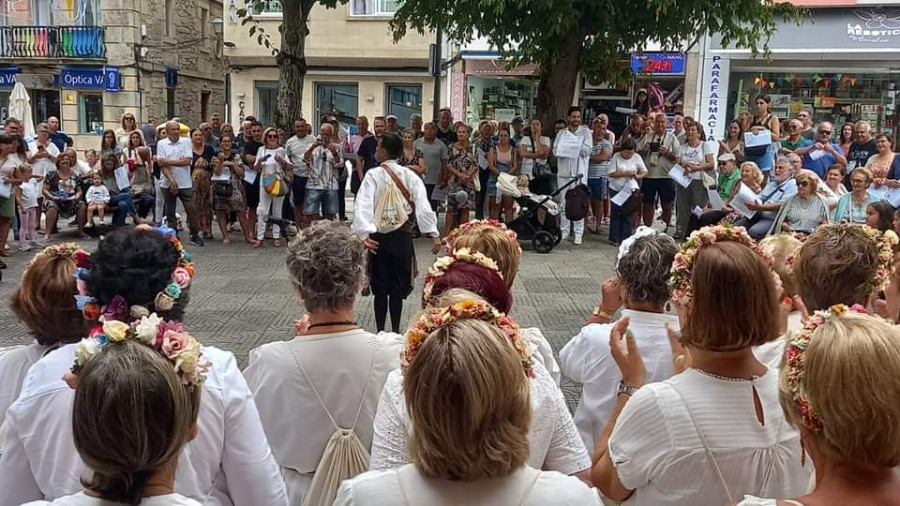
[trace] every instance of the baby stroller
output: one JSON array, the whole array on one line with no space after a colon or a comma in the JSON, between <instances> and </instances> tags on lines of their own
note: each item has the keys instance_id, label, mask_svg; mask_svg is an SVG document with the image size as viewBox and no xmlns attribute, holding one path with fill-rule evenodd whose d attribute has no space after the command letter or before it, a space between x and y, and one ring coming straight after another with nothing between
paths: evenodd
<instances>
[{"instance_id":1,"label":"baby stroller","mask_svg":"<svg viewBox=\"0 0 900 506\"><path fill-rule=\"evenodd\" d=\"M500 174L497 185L499 191L504 195L514 198L520 209L518 216L511 222L506 225L516 233L520 242L530 241L534 250L539 253L549 253L562 239L561 230L557 224L555 218L561 211L552 199L577 182L581 178L574 178L549 195L536 195L531 193L525 188L520 187L515 184L516 177L504 174ZM545 211L544 222L540 221L540 210Z\"/></svg>"}]
</instances>

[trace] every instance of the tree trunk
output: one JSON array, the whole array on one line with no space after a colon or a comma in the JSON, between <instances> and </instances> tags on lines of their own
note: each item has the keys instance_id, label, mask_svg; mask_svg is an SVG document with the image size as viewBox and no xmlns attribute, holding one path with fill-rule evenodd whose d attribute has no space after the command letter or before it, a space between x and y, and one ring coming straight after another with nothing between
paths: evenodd
<instances>
[{"instance_id":1,"label":"tree trunk","mask_svg":"<svg viewBox=\"0 0 900 506\"><path fill-rule=\"evenodd\" d=\"M309 32L308 25L309 12L314 0L282 0L283 18L280 30L282 40L280 50L276 57L279 70L278 104L274 120L275 126L289 132L293 132L293 121L302 117L302 99L304 78L307 72L307 66L305 56L305 39Z\"/></svg>"},{"instance_id":2,"label":"tree trunk","mask_svg":"<svg viewBox=\"0 0 900 506\"><path fill-rule=\"evenodd\" d=\"M544 132L552 137L554 122L559 119L566 119L568 109L573 103L580 58L584 43L584 35L576 30L562 42L562 50L558 58L540 62L539 67L540 78L537 99L537 117L541 120Z\"/></svg>"}]
</instances>

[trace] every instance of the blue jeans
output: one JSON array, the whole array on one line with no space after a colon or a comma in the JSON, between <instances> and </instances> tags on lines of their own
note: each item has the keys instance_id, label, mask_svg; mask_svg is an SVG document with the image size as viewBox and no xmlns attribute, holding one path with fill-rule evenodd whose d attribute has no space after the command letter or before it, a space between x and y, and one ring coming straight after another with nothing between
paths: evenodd
<instances>
[{"instance_id":1,"label":"blue jeans","mask_svg":"<svg viewBox=\"0 0 900 506\"><path fill-rule=\"evenodd\" d=\"M610 205L610 218L609 241L620 242L630 237L632 228L632 215L624 212L623 208L611 202ZM618 193L610 188L609 193L611 199Z\"/></svg>"},{"instance_id":2,"label":"blue jeans","mask_svg":"<svg viewBox=\"0 0 900 506\"><path fill-rule=\"evenodd\" d=\"M304 203L304 214L309 215L318 215L320 210L324 216L334 217L339 212L338 197L338 190L307 188Z\"/></svg>"},{"instance_id":3,"label":"blue jeans","mask_svg":"<svg viewBox=\"0 0 900 506\"><path fill-rule=\"evenodd\" d=\"M752 219L742 218L735 222L735 226L741 226L746 228L749 235L755 240L759 240L765 237L775 220L768 218L764 218L760 216L760 212L758 212Z\"/></svg>"},{"instance_id":4,"label":"blue jeans","mask_svg":"<svg viewBox=\"0 0 900 506\"><path fill-rule=\"evenodd\" d=\"M128 215L134 216L137 214L133 203L132 196L128 193L123 192L110 196L109 207L118 206L113 217L113 225L118 226L125 225L125 220Z\"/></svg>"}]
</instances>

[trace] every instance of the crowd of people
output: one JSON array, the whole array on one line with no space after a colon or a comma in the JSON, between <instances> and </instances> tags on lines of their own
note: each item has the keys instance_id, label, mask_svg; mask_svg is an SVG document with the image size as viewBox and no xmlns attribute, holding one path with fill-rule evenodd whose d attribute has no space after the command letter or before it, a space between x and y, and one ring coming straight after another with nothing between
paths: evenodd
<instances>
[{"instance_id":1,"label":"crowd of people","mask_svg":"<svg viewBox=\"0 0 900 506\"><path fill-rule=\"evenodd\" d=\"M372 333L358 326L354 304L370 277L370 245L347 225L323 219L299 231L287 246L286 273L306 314L295 322L296 337L256 347L242 372L231 352L198 343L184 323L198 270L171 227L120 227L104 236L90 253L71 242L44 248L31 260L11 301L12 310L34 336L34 344L0 350L0 505L40 504L89 505L116 503L140 505L635 504L741 505L900 504L900 414L896 401L900 388L900 273L896 268L897 236L858 224L821 224L803 241L786 232L757 243L742 226L724 225L700 228L679 246L671 236L643 226L620 244L614 275L603 284L600 300L581 331L555 356L540 328L521 328L515 321L511 289L523 256L514 232L493 219L466 222L444 240L444 254L429 269L421 296L422 308L403 333ZM585 387L573 418L559 386L562 373ZM381 160L403 151L403 140L388 133L378 146ZM393 163L363 180L361 190L390 178Z\"/></svg>"}]
</instances>

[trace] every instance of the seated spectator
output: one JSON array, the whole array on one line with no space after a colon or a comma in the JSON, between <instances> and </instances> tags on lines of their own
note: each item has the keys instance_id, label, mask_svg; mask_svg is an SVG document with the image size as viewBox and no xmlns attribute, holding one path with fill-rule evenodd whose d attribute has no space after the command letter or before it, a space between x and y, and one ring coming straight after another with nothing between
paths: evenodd
<instances>
[{"instance_id":1,"label":"seated spectator","mask_svg":"<svg viewBox=\"0 0 900 506\"><path fill-rule=\"evenodd\" d=\"M531 361L526 351L527 345L511 321L482 300L467 300L445 307L430 308L411 328L403 355L402 408L409 416L411 431L403 430L403 438L409 438L409 463L394 469L369 472L342 484L335 505L422 504L439 506L461 504L600 505L597 495L576 479L531 465L534 448L529 445L535 429L531 423L534 398Z\"/></svg>"},{"instance_id":2,"label":"seated spectator","mask_svg":"<svg viewBox=\"0 0 900 506\"><path fill-rule=\"evenodd\" d=\"M900 446L896 443L900 432L900 405L896 401L900 393L900 332L896 326L879 318L862 314L865 310L858 306L837 305L819 313L804 330L793 338L786 352L780 380L780 403L788 423L799 431L804 450L803 459L809 454L817 472L815 488L808 494L782 495L769 497L798 497L790 501L746 497L738 506L773 506L777 504L822 505L852 504L900 505L900 480L895 469L900 463Z\"/></svg>"},{"instance_id":3,"label":"seated spectator","mask_svg":"<svg viewBox=\"0 0 900 506\"><path fill-rule=\"evenodd\" d=\"M824 197L829 207L829 212L833 212L836 207L840 197L847 193L847 189L842 183L844 175L844 166L839 164L834 164L828 168L824 180L824 184L819 184L818 188L820 196Z\"/></svg>"},{"instance_id":4,"label":"seated spectator","mask_svg":"<svg viewBox=\"0 0 900 506\"><path fill-rule=\"evenodd\" d=\"M83 239L88 237L84 232L84 227L86 220L86 205L82 198L82 193L79 183L79 179L71 165L70 157L64 156L59 156L56 163L57 170L48 174L44 179L43 190L43 205L46 213L45 234L45 239L48 243L60 217L68 219L75 218L75 222L78 228L78 237Z\"/></svg>"},{"instance_id":5,"label":"seated spectator","mask_svg":"<svg viewBox=\"0 0 900 506\"><path fill-rule=\"evenodd\" d=\"M851 175L850 180L852 187L852 191L840 197L834 210L832 217L832 221L839 223L866 224L866 210L869 204L876 202L881 199L869 193L868 189L872 181L872 174L867 168L857 168Z\"/></svg>"},{"instance_id":6,"label":"seated spectator","mask_svg":"<svg viewBox=\"0 0 900 506\"><path fill-rule=\"evenodd\" d=\"M116 157L110 156L105 156L102 161L99 173L102 178L102 182L106 187L110 196L108 203L110 208L115 208L113 216L112 224L116 226L121 226L125 225L126 216L131 216L136 225L142 222L136 211L133 200L130 187L123 190L119 188L114 171L120 167L116 163Z\"/></svg>"},{"instance_id":7,"label":"seated spectator","mask_svg":"<svg viewBox=\"0 0 900 506\"><path fill-rule=\"evenodd\" d=\"M17 319L25 325L34 340L31 344L0 349L0 425L2 425L7 409L17 398L29 368L45 354L62 345L77 342L86 335L87 327L75 304L76 280L73 274L76 266L74 256L80 248L73 242L48 247L37 253L25 269L19 286L11 298L10 307Z\"/></svg>"},{"instance_id":8,"label":"seated spectator","mask_svg":"<svg viewBox=\"0 0 900 506\"><path fill-rule=\"evenodd\" d=\"M578 434L561 391L540 360L534 360L530 390L533 409L531 414L529 463L532 467L574 474L584 471L590 466L590 459ZM512 303L512 296L497 269L495 262L479 253L473 253L464 248L436 261L426 278L423 299L426 303L426 311L433 307L446 305L441 300L455 289L467 290L476 294L502 313L507 313ZM397 369L389 375L381 395L375 420L375 434L372 446L371 469L380 470L399 467L410 462L409 443L410 418L403 400L404 395L402 370Z\"/></svg>"},{"instance_id":9,"label":"seated spectator","mask_svg":"<svg viewBox=\"0 0 900 506\"><path fill-rule=\"evenodd\" d=\"M291 504L332 504L341 480L353 478L347 458L358 457L366 466L358 472L367 471L376 406L387 375L399 366L399 355L404 341L398 335L383 333L374 335L356 326L355 301L365 279L367 253L363 244L345 225L330 221L319 221L300 232L288 246L288 272L308 314L299 325L304 333L293 340L269 343L250 351L250 364L244 373L260 412L262 424L285 479Z\"/></svg>"},{"instance_id":10,"label":"seated spectator","mask_svg":"<svg viewBox=\"0 0 900 506\"><path fill-rule=\"evenodd\" d=\"M83 491L51 501L34 501L28 505L98 505L107 504L197 506L202 504L175 492L178 461L184 447L198 435L197 417L201 406L201 396L204 371L196 365L192 373L183 366L174 366L177 358L168 356L162 343L151 346L140 341L131 326L131 337L99 346L95 338L80 345L73 371L67 378L75 390L71 418L74 447L92 475L81 480ZM180 340L200 350L199 344L189 335L169 331L166 336L177 335ZM187 352L178 356L177 360L182 361Z\"/></svg>"},{"instance_id":11,"label":"seated spectator","mask_svg":"<svg viewBox=\"0 0 900 506\"><path fill-rule=\"evenodd\" d=\"M779 157L775 163L775 176L763 189L759 196L759 203L747 202L747 208L757 213L751 218L744 217L736 221L735 225L745 227L752 238L758 240L765 236L771 228L777 214L781 207L782 202L797 194L797 186L792 174L790 162L786 157Z\"/></svg>"},{"instance_id":12,"label":"seated spectator","mask_svg":"<svg viewBox=\"0 0 900 506\"><path fill-rule=\"evenodd\" d=\"M232 353L204 345L201 353L212 365L203 387L197 436L180 458L175 488L181 493L203 503L213 505L288 505L284 483L267 443L252 396ZM189 299L194 266L184 255L183 248L172 229L152 229L146 225L133 228L119 228L105 236L91 255L76 256L79 296L78 303L90 325L100 325L99 318L121 330L122 324L138 323L155 326L162 319L167 330L182 332L181 322ZM73 444L72 424L69 419L74 393L60 378L70 369L77 355L77 345L69 344L48 353L30 368L18 398L8 410L0 439L3 454L0 463L0 506L11 506L42 499L51 501L81 491L85 465Z\"/></svg>"},{"instance_id":13,"label":"seated spectator","mask_svg":"<svg viewBox=\"0 0 900 506\"><path fill-rule=\"evenodd\" d=\"M574 419L586 447L595 448L595 439L599 438L616 402L616 389L622 378L610 354L609 337L613 315L623 307L621 315L631 319L630 326L643 353L649 374L648 382L667 380L672 374L672 355L667 336L666 324L678 329L677 317L665 314L665 306L671 295L668 286L669 273L678 247L672 238L646 227L640 227L634 236L624 241L620 249L614 277L604 282L602 298L590 321L560 352L560 361L564 374L575 382L583 384L582 394Z\"/></svg>"},{"instance_id":14,"label":"seated spectator","mask_svg":"<svg viewBox=\"0 0 900 506\"><path fill-rule=\"evenodd\" d=\"M792 497L807 491L811 469L801 464L800 436L786 425L778 401L778 376L755 358L751 349L778 337L778 296L767 256L741 228L717 227L702 229L676 254L670 280L681 326L680 344L686 348L685 356L676 355L676 363L683 360L692 367L664 382L644 385L646 375L633 332L628 331L629 317L618 321L611 332L610 347L622 374L615 410L597 445L591 479L603 494L617 502L628 499L630 504L681 504L721 506L749 494L767 497ZM627 355L623 356L621 339L627 334Z\"/></svg>"},{"instance_id":15,"label":"seated spectator","mask_svg":"<svg viewBox=\"0 0 900 506\"><path fill-rule=\"evenodd\" d=\"M781 206L769 231L769 235L778 234L783 232L809 234L820 225L829 222L829 211L827 201L818 195L818 188L819 178L809 170L802 170L795 178L798 193L784 201Z\"/></svg>"}]
</instances>

